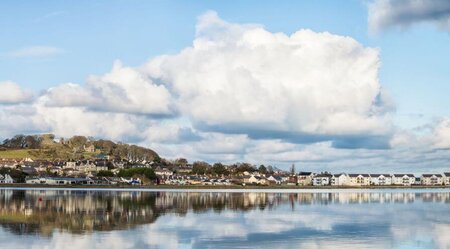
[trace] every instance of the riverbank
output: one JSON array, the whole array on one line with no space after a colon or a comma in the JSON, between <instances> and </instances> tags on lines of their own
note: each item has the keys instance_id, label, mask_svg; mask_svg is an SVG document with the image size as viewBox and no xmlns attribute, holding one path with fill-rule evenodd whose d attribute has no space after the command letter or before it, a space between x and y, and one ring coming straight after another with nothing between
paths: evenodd
<instances>
[{"instance_id":1,"label":"riverbank","mask_svg":"<svg viewBox=\"0 0 450 249\"><path fill-rule=\"evenodd\" d=\"M303 186L281 185L259 186L261 185L248 185L244 186L236 185L230 185L226 186L222 185L141 185L137 186L129 185L60 185L38 184L19 184L15 183L13 184L0 184L0 188L31 188L44 189L46 188L53 189L57 188L66 189L133 189L137 190L141 189L146 190L150 189L173 190L179 189L194 190L198 189L201 190L228 190L226 189L235 190L245 189L252 190L252 189L259 190L278 190L276 189L285 190L324 190L331 189L329 190L338 189L450 189L450 185L440 185L430 186L424 185L402 186L391 185L383 186Z\"/></svg>"}]
</instances>

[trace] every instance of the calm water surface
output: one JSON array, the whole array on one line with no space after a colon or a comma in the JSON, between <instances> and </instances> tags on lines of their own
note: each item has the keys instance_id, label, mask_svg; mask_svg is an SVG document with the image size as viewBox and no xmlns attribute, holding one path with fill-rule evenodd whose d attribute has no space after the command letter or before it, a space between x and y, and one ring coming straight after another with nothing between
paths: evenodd
<instances>
[{"instance_id":1,"label":"calm water surface","mask_svg":"<svg viewBox=\"0 0 450 249\"><path fill-rule=\"evenodd\" d=\"M0 189L0 248L166 248L372 248L450 248L450 189L419 190L335 191L313 191L297 193L255 192L185 192L66 190L26 190Z\"/></svg>"}]
</instances>

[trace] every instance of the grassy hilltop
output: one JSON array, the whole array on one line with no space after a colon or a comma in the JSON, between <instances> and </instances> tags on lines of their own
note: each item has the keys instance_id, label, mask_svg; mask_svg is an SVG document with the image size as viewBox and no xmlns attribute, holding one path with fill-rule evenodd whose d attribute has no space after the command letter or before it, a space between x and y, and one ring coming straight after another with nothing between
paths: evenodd
<instances>
[{"instance_id":1,"label":"grassy hilltop","mask_svg":"<svg viewBox=\"0 0 450 249\"><path fill-rule=\"evenodd\" d=\"M97 140L91 137L79 136L74 136L67 139L61 138L56 140L54 135L49 134L43 135L17 135L12 138L5 139L0 146L0 158L27 158L52 160L89 159L101 156L108 156L117 159L140 160L152 161L159 158L158 154L153 150L139 146L122 143L118 143L108 140Z\"/></svg>"}]
</instances>

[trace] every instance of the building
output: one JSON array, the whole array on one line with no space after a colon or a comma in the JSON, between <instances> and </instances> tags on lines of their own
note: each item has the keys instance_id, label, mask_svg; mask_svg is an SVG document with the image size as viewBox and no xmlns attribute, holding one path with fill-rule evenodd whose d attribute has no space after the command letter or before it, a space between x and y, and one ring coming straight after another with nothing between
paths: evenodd
<instances>
[{"instance_id":1,"label":"building","mask_svg":"<svg viewBox=\"0 0 450 249\"><path fill-rule=\"evenodd\" d=\"M341 174L334 174L331 178L331 185L334 186L341 186L348 185L348 175L344 173L339 173Z\"/></svg>"},{"instance_id":2,"label":"building","mask_svg":"<svg viewBox=\"0 0 450 249\"><path fill-rule=\"evenodd\" d=\"M162 176L167 177L173 175L173 172L167 169L168 168L163 168L157 167L154 172L158 176Z\"/></svg>"},{"instance_id":3,"label":"building","mask_svg":"<svg viewBox=\"0 0 450 249\"><path fill-rule=\"evenodd\" d=\"M370 174L370 185L391 185L392 183L392 178L390 174Z\"/></svg>"},{"instance_id":4,"label":"building","mask_svg":"<svg viewBox=\"0 0 450 249\"><path fill-rule=\"evenodd\" d=\"M265 178L259 176L251 175L249 176L245 176L244 179L244 183L249 184L258 184L263 185L267 184L267 182Z\"/></svg>"},{"instance_id":5,"label":"building","mask_svg":"<svg viewBox=\"0 0 450 249\"><path fill-rule=\"evenodd\" d=\"M422 174L421 181L422 181L422 185L441 185L444 183L445 183L443 178L445 178L440 174Z\"/></svg>"},{"instance_id":6,"label":"building","mask_svg":"<svg viewBox=\"0 0 450 249\"><path fill-rule=\"evenodd\" d=\"M61 177L60 177L33 177L25 179L25 180L27 184L38 184L59 185L70 185L79 184L88 185L93 184L90 179L84 178Z\"/></svg>"},{"instance_id":7,"label":"building","mask_svg":"<svg viewBox=\"0 0 450 249\"><path fill-rule=\"evenodd\" d=\"M332 175L330 174L324 173L320 173L322 174L318 174L313 177L313 182L312 180L313 186L326 186L330 185L331 181L331 180Z\"/></svg>"},{"instance_id":8,"label":"building","mask_svg":"<svg viewBox=\"0 0 450 249\"><path fill-rule=\"evenodd\" d=\"M348 174L349 178L348 185L351 186L369 186L370 184L370 175L368 174Z\"/></svg>"},{"instance_id":9,"label":"building","mask_svg":"<svg viewBox=\"0 0 450 249\"><path fill-rule=\"evenodd\" d=\"M445 174L444 172L444 184L446 185L450 185L450 172L446 172Z\"/></svg>"},{"instance_id":10,"label":"building","mask_svg":"<svg viewBox=\"0 0 450 249\"><path fill-rule=\"evenodd\" d=\"M312 185L312 181L314 176L314 173L310 172L301 172L298 174L297 181L298 185L303 186L305 186Z\"/></svg>"},{"instance_id":11,"label":"building","mask_svg":"<svg viewBox=\"0 0 450 249\"><path fill-rule=\"evenodd\" d=\"M85 145L84 147L84 151L90 153L94 153L96 150L95 146L93 145L95 144L92 144L88 146Z\"/></svg>"},{"instance_id":12,"label":"building","mask_svg":"<svg viewBox=\"0 0 450 249\"><path fill-rule=\"evenodd\" d=\"M282 183L282 177L278 176L274 176L272 175L268 177L267 180L269 183L278 185Z\"/></svg>"},{"instance_id":13,"label":"building","mask_svg":"<svg viewBox=\"0 0 450 249\"><path fill-rule=\"evenodd\" d=\"M415 178L414 174L393 174L392 177L392 183L393 185L406 186L410 186L415 184Z\"/></svg>"},{"instance_id":14,"label":"building","mask_svg":"<svg viewBox=\"0 0 450 249\"><path fill-rule=\"evenodd\" d=\"M10 184L14 182L12 178L9 174L1 175L0 173L0 183L3 184Z\"/></svg>"}]
</instances>

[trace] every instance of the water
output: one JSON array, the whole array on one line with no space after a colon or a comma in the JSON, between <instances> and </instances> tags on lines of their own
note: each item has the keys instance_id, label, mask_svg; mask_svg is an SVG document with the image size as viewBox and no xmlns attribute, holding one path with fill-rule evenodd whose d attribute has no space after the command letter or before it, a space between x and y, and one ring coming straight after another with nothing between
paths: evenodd
<instances>
[{"instance_id":1,"label":"water","mask_svg":"<svg viewBox=\"0 0 450 249\"><path fill-rule=\"evenodd\" d=\"M410 190L330 190L285 191L281 190L267 191L227 191L211 192L207 190L197 191L128 191L55 189L45 190L19 189L0 189L0 248L199 248L403 248L450 248L450 189Z\"/></svg>"}]
</instances>

